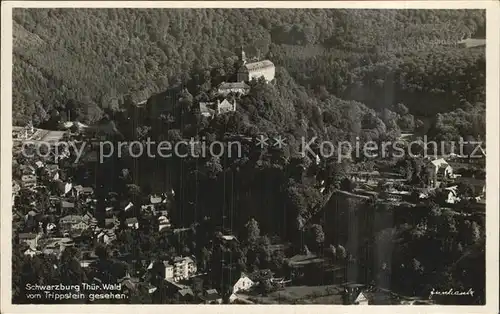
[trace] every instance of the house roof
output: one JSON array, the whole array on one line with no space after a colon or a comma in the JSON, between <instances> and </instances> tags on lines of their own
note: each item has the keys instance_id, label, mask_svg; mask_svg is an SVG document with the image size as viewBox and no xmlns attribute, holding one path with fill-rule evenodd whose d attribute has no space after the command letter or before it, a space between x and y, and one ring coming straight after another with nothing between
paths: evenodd
<instances>
[{"instance_id":1,"label":"house roof","mask_svg":"<svg viewBox=\"0 0 500 314\"><path fill-rule=\"evenodd\" d=\"M206 290L206 292L204 296L201 298L207 301L213 301L222 298L221 296L216 289L208 289L210 290Z\"/></svg>"},{"instance_id":2,"label":"house roof","mask_svg":"<svg viewBox=\"0 0 500 314\"><path fill-rule=\"evenodd\" d=\"M173 265L168 262L170 261L164 261L162 262L165 268L166 267L173 267Z\"/></svg>"},{"instance_id":3,"label":"house roof","mask_svg":"<svg viewBox=\"0 0 500 314\"><path fill-rule=\"evenodd\" d=\"M244 67L250 71L258 70L258 69L274 67L274 64L269 60L263 60L258 62L248 63L244 64L243 67Z\"/></svg>"},{"instance_id":4,"label":"house roof","mask_svg":"<svg viewBox=\"0 0 500 314\"><path fill-rule=\"evenodd\" d=\"M224 82L220 84L218 88L221 89L249 89L250 87L246 83L242 82Z\"/></svg>"},{"instance_id":5,"label":"house roof","mask_svg":"<svg viewBox=\"0 0 500 314\"><path fill-rule=\"evenodd\" d=\"M45 166L47 170L52 171L60 169L58 168L60 167L56 164L49 164Z\"/></svg>"},{"instance_id":6,"label":"house roof","mask_svg":"<svg viewBox=\"0 0 500 314\"><path fill-rule=\"evenodd\" d=\"M150 198L150 203L153 204L160 203L162 200L163 199L159 196L151 195Z\"/></svg>"},{"instance_id":7,"label":"house roof","mask_svg":"<svg viewBox=\"0 0 500 314\"><path fill-rule=\"evenodd\" d=\"M237 238L233 235L223 235L221 238L226 241L230 241L237 240Z\"/></svg>"},{"instance_id":8,"label":"house roof","mask_svg":"<svg viewBox=\"0 0 500 314\"><path fill-rule=\"evenodd\" d=\"M105 225L112 224L116 223L117 221L117 219L115 218L105 218Z\"/></svg>"},{"instance_id":9,"label":"house roof","mask_svg":"<svg viewBox=\"0 0 500 314\"><path fill-rule=\"evenodd\" d=\"M182 296L190 295L194 296L194 294L191 288L185 288L178 291L178 293Z\"/></svg>"},{"instance_id":10,"label":"house roof","mask_svg":"<svg viewBox=\"0 0 500 314\"><path fill-rule=\"evenodd\" d=\"M125 206L124 210L126 211L133 207L135 205L131 202L130 202Z\"/></svg>"},{"instance_id":11,"label":"house roof","mask_svg":"<svg viewBox=\"0 0 500 314\"><path fill-rule=\"evenodd\" d=\"M216 111L215 110L210 108L208 107L215 104L213 103L200 102L199 104L200 112L203 114L212 114Z\"/></svg>"},{"instance_id":12,"label":"house roof","mask_svg":"<svg viewBox=\"0 0 500 314\"><path fill-rule=\"evenodd\" d=\"M33 233L19 233L18 235L19 239L33 239L37 237L37 234Z\"/></svg>"},{"instance_id":13,"label":"house roof","mask_svg":"<svg viewBox=\"0 0 500 314\"><path fill-rule=\"evenodd\" d=\"M59 222L64 223L77 223L82 221L84 219L81 216L77 215L66 215L68 216L61 217L59 220Z\"/></svg>"},{"instance_id":14,"label":"house roof","mask_svg":"<svg viewBox=\"0 0 500 314\"><path fill-rule=\"evenodd\" d=\"M221 106L224 107L231 107L236 104L236 101L234 100L232 105L227 99L225 99L221 102L218 102L218 106L221 107Z\"/></svg>"},{"instance_id":15,"label":"house roof","mask_svg":"<svg viewBox=\"0 0 500 314\"><path fill-rule=\"evenodd\" d=\"M360 292L354 301L354 303L356 303L367 302L368 300L369 299L365 296L363 292Z\"/></svg>"},{"instance_id":16,"label":"house roof","mask_svg":"<svg viewBox=\"0 0 500 314\"><path fill-rule=\"evenodd\" d=\"M315 255L311 254L312 255L296 255L288 259L289 263L293 266L300 266L310 264L323 262L324 260L323 258L319 258Z\"/></svg>"},{"instance_id":17,"label":"house roof","mask_svg":"<svg viewBox=\"0 0 500 314\"><path fill-rule=\"evenodd\" d=\"M75 204L71 202L68 202L63 200L61 203L61 206L64 208L74 208L75 206Z\"/></svg>"},{"instance_id":18,"label":"house roof","mask_svg":"<svg viewBox=\"0 0 500 314\"><path fill-rule=\"evenodd\" d=\"M138 219L135 217L131 217L133 218L127 218L126 221L127 224L133 224L138 223Z\"/></svg>"},{"instance_id":19,"label":"house roof","mask_svg":"<svg viewBox=\"0 0 500 314\"><path fill-rule=\"evenodd\" d=\"M449 165L444 158L441 158L433 160L432 159L431 164L432 164L437 167L445 167Z\"/></svg>"}]
</instances>

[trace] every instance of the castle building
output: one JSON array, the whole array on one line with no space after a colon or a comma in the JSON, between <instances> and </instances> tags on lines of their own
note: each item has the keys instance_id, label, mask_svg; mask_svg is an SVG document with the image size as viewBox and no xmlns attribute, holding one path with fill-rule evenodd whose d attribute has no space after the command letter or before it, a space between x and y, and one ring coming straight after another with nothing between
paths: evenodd
<instances>
[{"instance_id":1,"label":"castle building","mask_svg":"<svg viewBox=\"0 0 500 314\"><path fill-rule=\"evenodd\" d=\"M241 66L239 68L237 72L237 82L247 82L253 79L258 79L262 77L268 82L272 81L275 76L275 67L273 63L269 60L264 60L255 62L247 63L246 55L243 49L241 50L239 58Z\"/></svg>"},{"instance_id":2,"label":"castle building","mask_svg":"<svg viewBox=\"0 0 500 314\"><path fill-rule=\"evenodd\" d=\"M236 102L234 99L232 104L226 99L225 98L222 102L218 99L216 103L214 102L201 102L199 103L199 107L201 115L207 117L212 118L216 115L224 114L225 113L232 112L236 111Z\"/></svg>"}]
</instances>

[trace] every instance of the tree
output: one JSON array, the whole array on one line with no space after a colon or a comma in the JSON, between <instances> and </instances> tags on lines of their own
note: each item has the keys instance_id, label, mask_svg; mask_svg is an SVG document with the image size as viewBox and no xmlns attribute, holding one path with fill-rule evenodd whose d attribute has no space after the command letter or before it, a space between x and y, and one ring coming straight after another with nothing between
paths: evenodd
<instances>
[{"instance_id":1,"label":"tree","mask_svg":"<svg viewBox=\"0 0 500 314\"><path fill-rule=\"evenodd\" d=\"M402 103L398 103L395 107L395 112L401 116L404 116L408 114L409 113L409 109L403 104Z\"/></svg>"},{"instance_id":2,"label":"tree","mask_svg":"<svg viewBox=\"0 0 500 314\"><path fill-rule=\"evenodd\" d=\"M471 225L471 235L472 243L476 244L480 242L481 238L481 230L478 225L477 222L473 221Z\"/></svg>"},{"instance_id":3,"label":"tree","mask_svg":"<svg viewBox=\"0 0 500 314\"><path fill-rule=\"evenodd\" d=\"M260 231L258 223L254 218L252 218L245 224L246 230L247 240L252 246L256 243L260 236Z\"/></svg>"},{"instance_id":4,"label":"tree","mask_svg":"<svg viewBox=\"0 0 500 314\"><path fill-rule=\"evenodd\" d=\"M337 250L336 248L332 243L329 247L329 248L331 252L331 256L334 261L337 257Z\"/></svg>"},{"instance_id":5,"label":"tree","mask_svg":"<svg viewBox=\"0 0 500 314\"><path fill-rule=\"evenodd\" d=\"M322 246L325 239L325 235L323 231L322 226L318 224L313 224L309 229L310 235L314 243L316 250L320 250Z\"/></svg>"},{"instance_id":6,"label":"tree","mask_svg":"<svg viewBox=\"0 0 500 314\"><path fill-rule=\"evenodd\" d=\"M342 245L338 244L336 249L337 255L337 257L341 260L345 260L347 257L347 252L345 248Z\"/></svg>"}]
</instances>

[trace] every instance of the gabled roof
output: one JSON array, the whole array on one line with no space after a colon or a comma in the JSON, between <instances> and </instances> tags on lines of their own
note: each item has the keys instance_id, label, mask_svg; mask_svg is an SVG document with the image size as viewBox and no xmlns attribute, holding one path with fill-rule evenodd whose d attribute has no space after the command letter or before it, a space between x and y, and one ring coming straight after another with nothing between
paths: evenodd
<instances>
[{"instance_id":1,"label":"gabled roof","mask_svg":"<svg viewBox=\"0 0 500 314\"><path fill-rule=\"evenodd\" d=\"M232 104L226 99L225 99L217 105L220 107L221 106L227 107L231 107L234 105ZM234 102L235 104L235 101Z\"/></svg>"},{"instance_id":2,"label":"gabled roof","mask_svg":"<svg viewBox=\"0 0 500 314\"><path fill-rule=\"evenodd\" d=\"M274 67L274 64L269 60L264 60L260 61L251 63L247 63L243 65L246 68L250 71L256 70L264 68Z\"/></svg>"},{"instance_id":3,"label":"gabled roof","mask_svg":"<svg viewBox=\"0 0 500 314\"><path fill-rule=\"evenodd\" d=\"M446 161L445 159L441 158L440 159L436 159L431 161L432 164L437 167L444 167L449 165Z\"/></svg>"},{"instance_id":4,"label":"gabled roof","mask_svg":"<svg viewBox=\"0 0 500 314\"><path fill-rule=\"evenodd\" d=\"M184 296L189 295L194 296L194 294L192 290L190 289L192 288L185 288L178 291L178 293L182 296Z\"/></svg>"},{"instance_id":5,"label":"gabled roof","mask_svg":"<svg viewBox=\"0 0 500 314\"><path fill-rule=\"evenodd\" d=\"M354 301L354 303L368 302L368 298L362 293L364 292L360 292Z\"/></svg>"},{"instance_id":6,"label":"gabled roof","mask_svg":"<svg viewBox=\"0 0 500 314\"><path fill-rule=\"evenodd\" d=\"M215 104L213 103L206 103L200 102L199 107L200 105L200 113L203 114L208 114L212 115L215 111L215 110L208 107L208 106L213 105Z\"/></svg>"}]
</instances>

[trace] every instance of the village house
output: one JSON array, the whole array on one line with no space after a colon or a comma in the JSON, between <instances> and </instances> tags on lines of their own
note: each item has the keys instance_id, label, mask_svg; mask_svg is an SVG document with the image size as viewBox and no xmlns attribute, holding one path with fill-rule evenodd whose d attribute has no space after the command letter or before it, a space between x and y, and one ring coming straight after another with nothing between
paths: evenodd
<instances>
[{"instance_id":1,"label":"village house","mask_svg":"<svg viewBox=\"0 0 500 314\"><path fill-rule=\"evenodd\" d=\"M29 165L24 165L24 164L20 166L20 169L23 176L26 175L35 175L36 171L36 170L33 166Z\"/></svg>"},{"instance_id":2,"label":"village house","mask_svg":"<svg viewBox=\"0 0 500 314\"><path fill-rule=\"evenodd\" d=\"M100 230L97 234L96 239L98 243L104 244L108 245L109 244L116 239L116 236L113 230L108 230L104 229L106 230Z\"/></svg>"},{"instance_id":3,"label":"village house","mask_svg":"<svg viewBox=\"0 0 500 314\"><path fill-rule=\"evenodd\" d=\"M160 231L165 228L170 228L171 226L171 224L169 220L165 215L162 215L158 217L159 230L157 231Z\"/></svg>"},{"instance_id":4,"label":"village house","mask_svg":"<svg viewBox=\"0 0 500 314\"><path fill-rule=\"evenodd\" d=\"M62 200L60 204L61 210L64 213L73 212L75 208L75 203Z\"/></svg>"},{"instance_id":5,"label":"village house","mask_svg":"<svg viewBox=\"0 0 500 314\"><path fill-rule=\"evenodd\" d=\"M125 222L126 224L129 228L138 229L139 227L139 222L137 218L135 217L130 217L132 218L127 218Z\"/></svg>"},{"instance_id":6,"label":"village house","mask_svg":"<svg viewBox=\"0 0 500 314\"><path fill-rule=\"evenodd\" d=\"M222 304L222 297L218 292L216 289L209 289L205 291L203 295L200 296L200 298L202 302L202 304Z\"/></svg>"},{"instance_id":7,"label":"village house","mask_svg":"<svg viewBox=\"0 0 500 314\"><path fill-rule=\"evenodd\" d=\"M360 292L353 302L354 305L367 305L369 304L369 300L368 299L363 292Z\"/></svg>"},{"instance_id":8,"label":"village house","mask_svg":"<svg viewBox=\"0 0 500 314\"><path fill-rule=\"evenodd\" d=\"M236 294L239 292L247 291L251 289L251 288L255 286L255 282L250 279L246 274L242 273L239 279L233 284L231 288L232 292L230 297L229 298L230 303L232 303L238 298Z\"/></svg>"},{"instance_id":9,"label":"village house","mask_svg":"<svg viewBox=\"0 0 500 314\"><path fill-rule=\"evenodd\" d=\"M109 218L105 218L105 228L109 230L110 229L114 229L118 226L119 222L117 218L116 217L113 217Z\"/></svg>"},{"instance_id":10,"label":"village house","mask_svg":"<svg viewBox=\"0 0 500 314\"><path fill-rule=\"evenodd\" d=\"M344 290L342 294L343 300L343 305L398 305L403 304L404 297L395 294L389 291L384 289L380 289L376 287L368 287L363 284L348 284L344 286Z\"/></svg>"},{"instance_id":11,"label":"village house","mask_svg":"<svg viewBox=\"0 0 500 314\"><path fill-rule=\"evenodd\" d=\"M222 100L224 101L217 100L217 102L199 102L200 114L203 116L207 117L212 118L216 115L218 115L236 111L236 100L233 100L233 103L231 103L226 99Z\"/></svg>"},{"instance_id":12,"label":"village house","mask_svg":"<svg viewBox=\"0 0 500 314\"><path fill-rule=\"evenodd\" d=\"M231 93L236 94L243 95L247 94L250 89L250 85L249 87L245 82L222 82L218 87L217 91L219 95L226 96L230 94Z\"/></svg>"},{"instance_id":13,"label":"village house","mask_svg":"<svg viewBox=\"0 0 500 314\"><path fill-rule=\"evenodd\" d=\"M452 186L444 189L446 197L445 202L451 204L458 203L461 199L458 194L457 187L458 186Z\"/></svg>"},{"instance_id":14,"label":"village house","mask_svg":"<svg viewBox=\"0 0 500 314\"><path fill-rule=\"evenodd\" d=\"M63 237L65 238L49 238L45 239L43 244L41 244L42 249L41 250L43 254L52 255L59 257L64 250L69 247L73 247L75 245L73 240L72 239L68 237Z\"/></svg>"},{"instance_id":15,"label":"village house","mask_svg":"<svg viewBox=\"0 0 500 314\"><path fill-rule=\"evenodd\" d=\"M60 182L62 185L62 195L66 195L72 191L73 191L73 186L71 182L62 183L64 182L60 181L57 181Z\"/></svg>"},{"instance_id":16,"label":"village house","mask_svg":"<svg viewBox=\"0 0 500 314\"><path fill-rule=\"evenodd\" d=\"M363 293L365 289L365 285L359 284L348 284L344 286L344 289L342 295L343 301L343 305L368 305L369 303L368 299L364 293Z\"/></svg>"},{"instance_id":17,"label":"village house","mask_svg":"<svg viewBox=\"0 0 500 314\"><path fill-rule=\"evenodd\" d=\"M444 158L439 158L441 159L436 159L431 161L427 164L426 168L428 172L430 183L429 181L430 186L435 187L439 187L440 184L447 179L451 179L453 174L453 168L448 164Z\"/></svg>"},{"instance_id":18,"label":"village house","mask_svg":"<svg viewBox=\"0 0 500 314\"><path fill-rule=\"evenodd\" d=\"M156 213L155 206L151 204L146 204L148 205L142 205L141 208L141 212L149 214L151 214L155 215Z\"/></svg>"},{"instance_id":19,"label":"village house","mask_svg":"<svg viewBox=\"0 0 500 314\"><path fill-rule=\"evenodd\" d=\"M91 265L97 261L97 259L84 259L80 260L80 266L83 268L87 268Z\"/></svg>"},{"instance_id":20,"label":"village house","mask_svg":"<svg viewBox=\"0 0 500 314\"><path fill-rule=\"evenodd\" d=\"M232 112L236 111L236 100L233 100L233 103L231 103L226 99L224 99L221 103L218 99L216 108L217 110L217 114L223 114L228 112Z\"/></svg>"},{"instance_id":21,"label":"village house","mask_svg":"<svg viewBox=\"0 0 500 314\"><path fill-rule=\"evenodd\" d=\"M164 271L164 279L168 281L173 281L174 277L174 265L173 265L167 261L163 261Z\"/></svg>"},{"instance_id":22,"label":"village house","mask_svg":"<svg viewBox=\"0 0 500 314\"><path fill-rule=\"evenodd\" d=\"M93 188L91 187L84 187L81 185L77 185L73 187L75 197L78 198L85 196L87 197L92 195L93 193Z\"/></svg>"},{"instance_id":23,"label":"village house","mask_svg":"<svg viewBox=\"0 0 500 314\"><path fill-rule=\"evenodd\" d=\"M62 231L82 231L97 225L97 221L89 212L81 216L79 215L68 215L63 217L59 219L59 226Z\"/></svg>"},{"instance_id":24,"label":"village house","mask_svg":"<svg viewBox=\"0 0 500 314\"><path fill-rule=\"evenodd\" d=\"M24 251L24 255L26 255L32 257L36 255L38 255L42 253L42 252L38 250L33 248L30 246L29 248Z\"/></svg>"},{"instance_id":25,"label":"village house","mask_svg":"<svg viewBox=\"0 0 500 314\"><path fill-rule=\"evenodd\" d=\"M175 267L174 270L174 277L178 280L187 279L196 274L197 269L196 264L192 258L190 257L176 257L173 262Z\"/></svg>"},{"instance_id":26,"label":"village house","mask_svg":"<svg viewBox=\"0 0 500 314\"><path fill-rule=\"evenodd\" d=\"M150 198L150 204L154 205L159 204L162 202L162 197L157 195L151 195Z\"/></svg>"},{"instance_id":27,"label":"village house","mask_svg":"<svg viewBox=\"0 0 500 314\"><path fill-rule=\"evenodd\" d=\"M29 247L34 248L36 248L38 245L38 241L40 237L40 235L35 233L19 233L18 235L19 243L26 243Z\"/></svg>"},{"instance_id":28,"label":"village house","mask_svg":"<svg viewBox=\"0 0 500 314\"><path fill-rule=\"evenodd\" d=\"M36 175L29 174L31 175L23 175L21 178L21 183L24 188L28 188L36 186L37 182L37 178Z\"/></svg>"},{"instance_id":29,"label":"village house","mask_svg":"<svg viewBox=\"0 0 500 314\"><path fill-rule=\"evenodd\" d=\"M128 211L132 209L134 205L132 202L130 202L125 205L123 210L126 211Z\"/></svg>"},{"instance_id":30,"label":"village house","mask_svg":"<svg viewBox=\"0 0 500 314\"><path fill-rule=\"evenodd\" d=\"M174 295L177 299L178 301L185 302L191 302L194 298L194 294L191 288L187 287L177 291Z\"/></svg>"},{"instance_id":31,"label":"village house","mask_svg":"<svg viewBox=\"0 0 500 314\"><path fill-rule=\"evenodd\" d=\"M232 243L239 243L238 239L233 235L220 235L220 239L222 242L223 243L227 245L227 244Z\"/></svg>"},{"instance_id":32,"label":"village house","mask_svg":"<svg viewBox=\"0 0 500 314\"><path fill-rule=\"evenodd\" d=\"M196 264L191 257L177 257L170 261L164 261L163 263L165 270L165 280L176 282L181 280L185 280L190 278L197 273L197 269Z\"/></svg>"}]
</instances>

